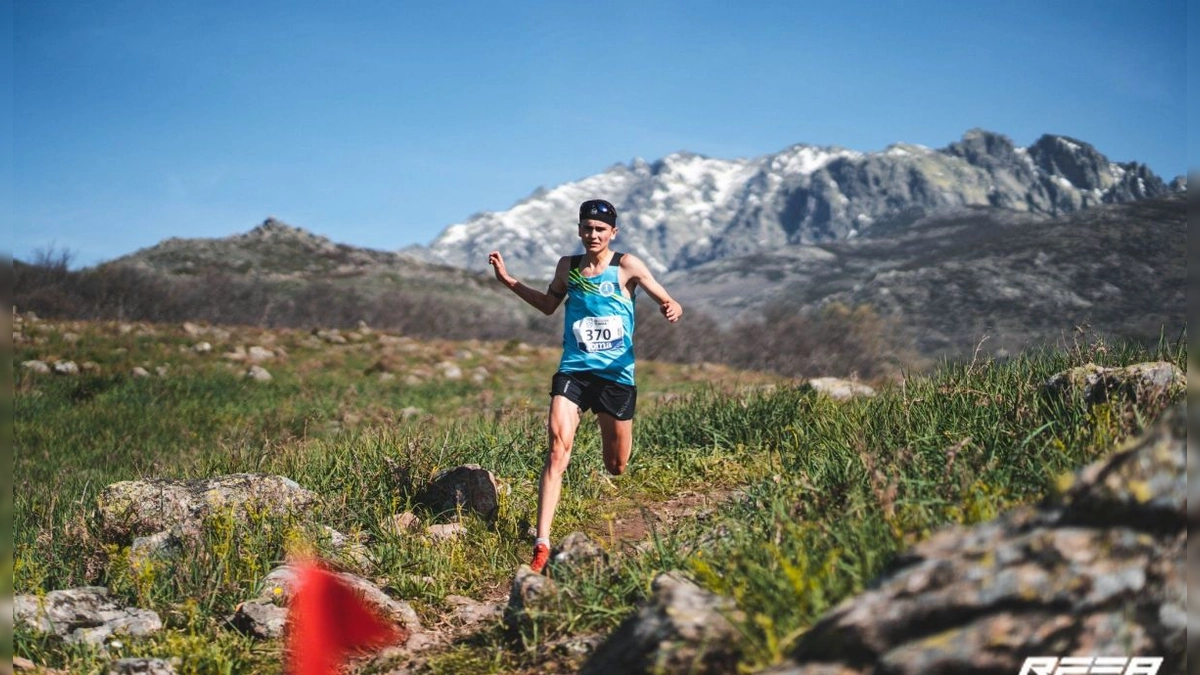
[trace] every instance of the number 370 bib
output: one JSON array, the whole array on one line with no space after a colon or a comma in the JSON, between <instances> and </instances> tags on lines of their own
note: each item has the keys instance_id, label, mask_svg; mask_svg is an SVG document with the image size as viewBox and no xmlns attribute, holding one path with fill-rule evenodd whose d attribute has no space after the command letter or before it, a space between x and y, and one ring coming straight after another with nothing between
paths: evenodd
<instances>
[{"instance_id":1,"label":"number 370 bib","mask_svg":"<svg viewBox=\"0 0 1200 675\"><path fill-rule=\"evenodd\" d=\"M573 333L580 350L587 352L599 352L618 348L622 346L625 333L623 321L620 316L606 316L604 317L585 317L575 322L572 327Z\"/></svg>"}]
</instances>

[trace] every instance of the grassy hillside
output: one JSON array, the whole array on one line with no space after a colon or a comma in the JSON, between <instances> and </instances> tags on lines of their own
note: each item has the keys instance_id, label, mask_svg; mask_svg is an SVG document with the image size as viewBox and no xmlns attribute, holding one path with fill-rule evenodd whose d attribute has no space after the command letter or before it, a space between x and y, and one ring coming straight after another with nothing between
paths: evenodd
<instances>
[{"instance_id":1,"label":"grassy hillside","mask_svg":"<svg viewBox=\"0 0 1200 675\"><path fill-rule=\"evenodd\" d=\"M256 642L231 630L223 620L300 540L336 555L315 535L317 522L363 539L374 561L338 560L413 604L427 627L447 624L449 593L490 601L504 598L513 573L526 559L545 438L545 391L557 351L518 343L420 341L371 330L329 333L148 324L20 321L14 331L16 593L35 593L89 584L107 585L120 599L159 611L168 629L150 638L125 640L116 655L63 645L22 628L15 633L15 654L69 672L100 672L113 656L183 656L179 672L280 672L281 644ZM640 402L633 460L625 476L605 478L593 425L583 424L555 525L556 539L578 529L608 548L614 566L583 569L555 578L568 600L543 613L515 640L495 622L432 655L421 672L569 673L581 660L563 642L609 632L644 599L656 571L685 569L705 587L734 598L745 614L746 669L775 662L822 611L868 584L900 549L946 523L976 523L1013 504L1039 499L1059 475L1103 454L1159 412L1157 408L1128 411L1045 397L1040 386L1050 375L1083 362L1117 365L1162 358L1185 368L1185 348L1165 344L1154 352L1082 339L1070 349L951 366L886 387L874 398L837 402L789 380L709 365L639 364ZM183 563L130 567L127 550L100 543L91 515L97 493L110 482L143 477L202 477L237 472L279 473L322 495L324 504L306 520L240 526L220 517L205 523L203 551ZM468 519L466 536L443 544L392 532L386 524L438 470L469 462L491 469L504 487L496 523ZM39 374L21 364L34 359L79 364L78 375ZM270 382L247 380L245 354L262 352ZM721 508L702 512L694 506L706 495Z\"/></svg>"}]
</instances>

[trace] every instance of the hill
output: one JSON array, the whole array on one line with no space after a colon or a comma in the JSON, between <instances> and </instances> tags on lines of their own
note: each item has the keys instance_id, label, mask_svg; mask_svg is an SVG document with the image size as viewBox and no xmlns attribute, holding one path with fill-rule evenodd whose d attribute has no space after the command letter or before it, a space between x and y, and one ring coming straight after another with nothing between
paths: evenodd
<instances>
[{"instance_id":1,"label":"hill","mask_svg":"<svg viewBox=\"0 0 1200 675\"><path fill-rule=\"evenodd\" d=\"M984 207L970 208L879 229L872 236L718 260L664 276L664 281L685 304L701 308L726 322L759 315L766 308L793 313L813 312L836 302L847 306L870 305L881 315L894 319L925 356L967 354L986 335L988 352L1015 352L1034 343L1054 341L1084 325L1107 335L1144 341L1156 341L1162 329L1173 340L1186 325L1187 204L1183 194L1094 208L1059 218Z\"/></svg>"},{"instance_id":2,"label":"hill","mask_svg":"<svg viewBox=\"0 0 1200 675\"><path fill-rule=\"evenodd\" d=\"M456 339L517 339L547 344L557 324L525 309L517 298L492 280L485 262L477 272L428 263L404 254L346 245L270 218L247 232L225 238L174 238L79 272L68 271L62 261L16 267L15 299L18 308L57 318L160 321L200 321L268 327L351 327L364 323L420 337Z\"/></svg>"}]
</instances>

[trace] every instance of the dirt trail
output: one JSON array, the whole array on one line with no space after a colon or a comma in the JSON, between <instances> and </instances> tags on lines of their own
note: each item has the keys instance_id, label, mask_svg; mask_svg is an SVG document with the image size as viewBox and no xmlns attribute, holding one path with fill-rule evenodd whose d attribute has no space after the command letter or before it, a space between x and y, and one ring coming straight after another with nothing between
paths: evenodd
<instances>
[{"instance_id":1,"label":"dirt trail","mask_svg":"<svg viewBox=\"0 0 1200 675\"><path fill-rule=\"evenodd\" d=\"M606 523L608 529L588 534L596 537L616 552L628 547L636 547L646 542L656 530L661 532L683 519L700 517L712 512L715 508L729 499L735 491L727 489L706 492L686 491L665 501L640 503L629 500L613 519Z\"/></svg>"},{"instance_id":2,"label":"dirt trail","mask_svg":"<svg viewBox=\"0 0 1200 675\"><path fill-rule=\"evenodd\" d=\"M651 543L653 532L665 532L684 519L705 517L737 494L734 489L720 489L707 492L685 491L667 500L654 502L638 502L630 498L617 499L615 515L598 524L594 531L585 532L613 555L633 555ZM448 646L471 641L483 631L489 630L494 619L501 615L508 600L509 584L501 583L489 588L481 599L459 604L448 599L445 612L437 621L429 623L423 632L414 636L406 646L387 650L371 661L377 667L382 659L391 664L386 672L390 675L403 675L420 672L427 661Z\"/></svg>"}]
</instances>

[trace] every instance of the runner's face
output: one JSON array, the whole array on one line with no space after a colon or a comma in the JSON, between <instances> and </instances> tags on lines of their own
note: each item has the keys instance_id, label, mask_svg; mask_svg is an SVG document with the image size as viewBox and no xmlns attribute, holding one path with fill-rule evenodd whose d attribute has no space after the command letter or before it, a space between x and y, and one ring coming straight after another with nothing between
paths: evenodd
<instances>
[{"instance_id":1,"label":"runner's face","mask_svg":"<svg viewBox=\"0 0 1200 675\"><path fill-rule=\"evenodd\" d=\"M585 249L590 252L600 252L607 248L616 232L616 228L598 220L586 220L579 223L579 234Z\"/></svg>"}]
</instances>

